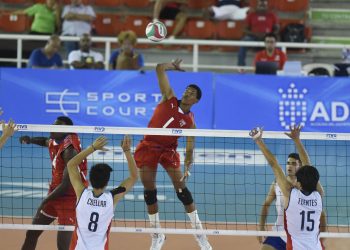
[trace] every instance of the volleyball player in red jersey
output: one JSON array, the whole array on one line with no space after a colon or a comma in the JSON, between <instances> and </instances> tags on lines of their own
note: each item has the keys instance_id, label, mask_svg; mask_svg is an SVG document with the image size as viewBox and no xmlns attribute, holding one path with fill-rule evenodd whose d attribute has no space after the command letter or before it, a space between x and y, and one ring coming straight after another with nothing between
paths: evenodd
<instances>
[{"instance_id":1,"label":"volleyball player in red jersey","mask_svg":"<svg viewBox=\"0 0 350 250\"><path fill-rule=\"evenodd\" d=\"M76 220L75 212L76 196L70 181L67 168L66 166L69 160L81 151L80 139L76 133L62 133L52 132L50 134L50 138L44 137L34 137L24 136L20 137L20 143L25 144L34 144L45 147L48 147L50 156L52 163L52 180L50 184L48 194L39 207L33 219L32 224L35 225L50 225L57 217L59 225L74 225ZM26 233L26 237L22 249L24 250L35 249L39 237L43 231L39 230L28 230ZM58 231L57 236L57 248L60 250L68 250L70 244L72 233L71 231ZM87 188L88 184L86 179L87 169L87 163L85 159L79 166L81 177L84 184ZM61 116L56 119L54 125L74 125L71 119L65 116Z\"/></svg>"},{"instance_id":2,"label":"volleyball player in red jersey","mask_svg":"<svg viewBox=\"0 0 350 250\"><path fill-rule=\"evenodd\" d=\"M191 193L188 189L184 180L189 174L189 169L193 160L194 137L187 137L185 162L184 160L185 170L184 176L180 168L180 157L177 151L178 137L172 136L160 136L146 135L137 147L134 155L137 166L140 170L140 178L144 187L144 198L147 206L151 227L156 228L160 228L157 199L156 178L158 162L162 165L170 177L176 191L179 199L183 204L191 222L192 227L198 229L202 229L202 225L197 212ZM168 78L165 72L167 70L176 70L183 71L180 67L181 60L176 60L171 63L157 64L156 71L159 85L162 96L160 103L158 104L150 121L147 127L154 128L168 128L195 129L194 115L189 109L201 99L201 90L197 85L193 84L187 86L181 100L177 99L173 90L170 85ZM153 233L152 240L151 250L157 250L161 248L165 240L165 235L160 233ZM195 235L198 243L201 249L212 249L207 239L206 235Z\"/></svg>"}]
</instances>

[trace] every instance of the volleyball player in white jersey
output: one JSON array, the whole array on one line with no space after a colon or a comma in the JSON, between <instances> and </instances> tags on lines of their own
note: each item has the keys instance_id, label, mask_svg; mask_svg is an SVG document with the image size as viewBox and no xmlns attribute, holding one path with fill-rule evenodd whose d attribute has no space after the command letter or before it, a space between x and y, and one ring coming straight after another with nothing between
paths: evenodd
<instances>
[{"instance_id":1,"label":"volleyball player in white jersey","mask_svg":"<svg viewBox=\"0 0 350 250\"><path fill-rule=\"evenodd\" d=\"M311 162L307 152L304 147L300 139L300 134L301 126L291 126L290 131L286 135L293 140L299 153L290 153L287 159L286 170L287 174L286 175L287 179L290 183L295 184L296 182L296 171L303 165L311 165ZM270 189L265 201L262 207L259 225L259 230L263 231L266 229L265 225L269 207L275 199L275 201L277 216L276 222L272 228L273 231L284 231L284 201L282 191L275 180L270 187ZM269 236L263 242L262 237L258 237L259 242L263 244L261 250L286 250L286 243L287 239L284 237L277 237ZM322 195L324 194L323 189L319 182L317 186L317 191ZM326 222L322 221L323 230ZM325 219L325 214L321 217Z\"/></svg>"},{"instance_id":2,"label":"volleyball player in white jersey","mask_svg":"<svg viewBox=\"0 0 350 250\"><path fill-rule=\"evenodd\" d=\"M96 150L102 150L106 152L107 138L102 136L94 140L93 144L78 154L67 163L68 171L71 183L75 191L77 197L76 216L77 220L75 229L71 241L70 250L108 250L109 231L115 208L119 200L123 198L126 193L131 189L137 180L138 176L137 171L136 164L130 150L130 138L125 136L121 146L123 150L128 163L129 172L130 176L126 179L116 188L109 192L104 192L108 183L112 169L109 165L102 163L94 165L90 171L90 181L93 189L89 190L85 188L81 180L80 174L77 166Z\"/></svg>"},{"instance_id":3,"label":"volleyball player in white jersey","mask_svg":"<svg viewBox=\"0 0 350 250\"><path fill-rule=\"evenodd\" d=\"M293 185L284 174L282 169L274 156L269 150L262 139L262 129L256 128L251 131L250 134L253 138L260 149L271 166L276 178L276 180L282 192L284 200L285 216L285 230L287 234L287 250L320 250L324 249L319 238L320 226L326 227L319 222L325 223L325 220L321 219L322 211L322 199L321 194L317 191L317 187L319 184L319 174L316 168L309 165L305 165L297 170L296 175L297 182ZM296 138L291 137L295 143L299 151L301 147L305 150L299 138L300 126L298 126L298 137Z\"/></svg>"},{"instance_id":4,"label":"volleyball player in white jersey","mask_svg":"<svg viewBox=\"0 0 350 250\"><path fill-rule=\"evenodd\" d=\"M282 232L284 231L284 201L282 192L276 181L273 181L270 187L269 193L267 194L266 198L262 207L259 224L259 230L264 231L266 230L266 226L265 226L269 208L273 201L275 201L276 210L277 218L272 228L273 231ZM263 242L262 237L258 237L259 242L263 244L261 250L286 250L286 237L280 237L268 236ZM296 178L295 174L297 170L301 165L301 161L298 153L290 153L288 157L286 168L287 174L287 179L292 183L296 183Z\"/></svg>"}]
</instances>

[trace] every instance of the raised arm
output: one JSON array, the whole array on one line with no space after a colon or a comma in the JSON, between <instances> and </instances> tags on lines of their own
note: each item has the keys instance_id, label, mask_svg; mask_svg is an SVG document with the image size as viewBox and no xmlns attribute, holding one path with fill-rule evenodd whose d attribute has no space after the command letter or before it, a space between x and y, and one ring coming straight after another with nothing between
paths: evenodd
<instances>
[{"instance_id":1,"label":"raised arm","mask_svg":"<svg viewBox=\"0 0 350 250\"><path fill-rule=\"evenodd\" d=\"M67 167L70 181L73 187L77 197L78 201L85 187L82 182L78 166L91 154L95 151L97 150L101 150L105 151L108 150L104 147L106 146L108 142L106 137L102 136L96 139L93 143L93 144L88 147L76 155L71 159L68 162Z\"/></svg>"},{"instance_id":2,"label":"raised arm","mask_svg":"<svg viewBox=\"0 0 350 250\"><path fill-rule=\"evenodd\" d=\"M21 136L19 139L20 143L23 144L35 144L44 147L48 147L49 142L49 138L47 137L37 137Z\"/></svg>"},{"instance_id":3,"label":"raised arm","mask_svg":"<svg viewBox=\"0 0 350 250\"><path fill-rule=\"evenodd\" d=\"M292 139L296 147L300 157L302 164L302 166L311 166L312 164L308 154L304 146L301 141L300 136L300 132L302 128L302 126L300 125L295 125L290 127L290 132L289 132L284 133L290 138ZM317 185L317 190L320 194L322 197L324 194L324 190L319 181Z\"/></svg>"},{"instance_id":4,"label":"raised arm","mask_svg":"<svg viewBox=\"0 0 350 250\"><path fill-rule=\"evenodd\" d=\"M129 177L124 180L119 186L119 187L111 191L114 196L114 206L116 206L119 201L124 197L127 192L129 192L136 182L138 178L138 172L134 158L131 152L131 141L130 137L126 135L123 140L121 146L128 163Z\"/></svg>"},{"instance_id":5,"label":"raised arm","mask_svg":"<svg viewBox=\"0 0 350 250\"><path fill-rule=\"evenodd\" d=\"M275 183L272 183L268 194L262 206L260 215L259 226L259 230L261 231L265 231L266 229L265 227L266 223L266 219L268 215L269 211L269 208L272 203L276 198L275 187L274 189ZM263 243L263 239L261 236L257 238L260 243Z\"/></svg>"},{"instance_id":6,"label":"raised arm","mask_svg":"<svg viewBox=\"0 0 350 250\"><path fill-rule=\"evenodd\" d=\"M182 60L178 59L177 58L174 62L158 64L156 68L156 72L157 74L159 87L162 95L162 101L166 101L174 96L174 92L170 85L168 77L166 73L166 70L174 70L183 71L180 67Z\"/></svg>"},{"instance_id":7,"label":"raised arm","mask_svg":"<svg viewBox=\"0 0 350 250\"><path fill-rule=\"evenodd\" d=\"M7 125L6 124L4 121L0 121L0 124L2 124L2 134L0 138L0 149L2 148L8 139L9 138L13 135L16 130L16 125L13 120L10 119ZM1 109L0 112L2 113Z\"/></svg>"},{"instance_id":8,"label":"raised arm","mask_svg":"<svg viewBox=\"0 0 350 250\"><path fill-rule=\"evenodd\" d=\"M300 157L301 163L302 161L302 166L307 165L311 165L311 162L308 154L305 148L300 139L300 132L302 128L302 126L300 125L296 126L296 125L290 127L290 132L286 132L285 134L290 138L292 139L295 144L296 147Z\"/></svg>"},{"instance_id":9,"label":"raised arm","mask_svg":"<svg viewBox=\"0 0 350 250\"><path fill-rule=\"evenodd\" d=\"M265 157L272 169L276 178L276 180L285 198L285 206L287 206L289 199L290 195L290 191L292 187L290 183L288 181L283 171L274 155L272 154L265 144L262 139L263 130L260 128L256 128L251 130L250 135L254 140Z\"/></svg>"}]
</instances>

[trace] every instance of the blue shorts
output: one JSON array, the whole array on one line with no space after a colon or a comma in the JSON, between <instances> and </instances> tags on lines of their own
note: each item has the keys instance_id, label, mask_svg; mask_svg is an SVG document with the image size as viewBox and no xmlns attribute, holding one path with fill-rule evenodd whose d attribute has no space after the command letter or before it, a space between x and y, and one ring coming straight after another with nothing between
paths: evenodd
<instances>
[{"instance_id":1,"label":"blue shorts","mask_svg":"<svg viewBox=\"0 0 350 250\"><path fill-rule=\"evenodd\" d=\"M286 250L286 242L284 242L282 238L278 237L267 237L263 243L263 244L268 245L273 247L277 250Z\"/></svg>"}]
</instances>

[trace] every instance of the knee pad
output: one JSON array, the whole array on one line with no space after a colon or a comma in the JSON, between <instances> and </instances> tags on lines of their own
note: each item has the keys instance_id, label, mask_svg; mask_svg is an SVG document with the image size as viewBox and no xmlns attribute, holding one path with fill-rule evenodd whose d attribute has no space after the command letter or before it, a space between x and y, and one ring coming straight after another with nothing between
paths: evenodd
<instances>
[{"instance_id":1,"label":"knee pad","mask_svg":"<svg viewBox=\"0 0 350 250\"><path fill-rule=\"evenodd\" d=\"M177 193L176 191L178 199L185 205L189 205L193 203L193 199L191 193L186 186L181 192L177 191Z\"/></svg>"},{"instance_id":2,"label":"knee pad","mask_svg":"<svg viewBox=\"0 0 350 250\"><path fill-rule=\"evenodd\" d=\"M144 190L144 199L147 205L152 205L156 203L157 201L157 189L153 189L155 190Z\"/></svg>"}]
</instances>

